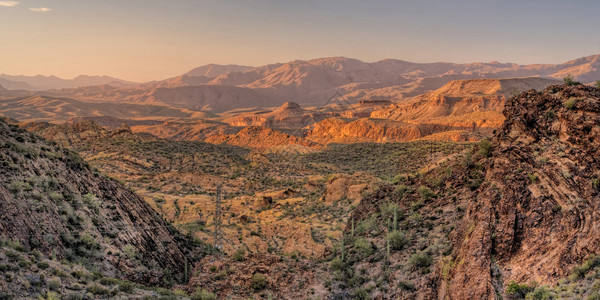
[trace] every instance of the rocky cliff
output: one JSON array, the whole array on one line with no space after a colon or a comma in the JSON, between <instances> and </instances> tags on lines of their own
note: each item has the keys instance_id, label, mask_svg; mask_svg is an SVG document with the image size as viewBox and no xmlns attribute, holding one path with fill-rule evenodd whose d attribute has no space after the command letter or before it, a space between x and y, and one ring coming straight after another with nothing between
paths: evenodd
<instances>
[{"instance_id":1,"label":"rocky cliff","mask_svg":"<svg viewBox=\"0 0 600 300\"><path fill-rule=\"evenodd\" d=\"M554 85L540 92L531 90L507 101L503 113L507 120L492 140L493 148L490 159L485 163L487 171L485 181L479 190L478 195L469 201L466 215L454 237L453 267L450 271L447 282L441 284L440 298L463 299L467 298L496 299L506 293L507 283L511 281L522 283L533 281L545 284L554 284L558 279L567 275L573 267L580 264L588 255L600 252L600 232L598 211L600 200L600 89L582 85Z\"/></svg>"}]
</instances>

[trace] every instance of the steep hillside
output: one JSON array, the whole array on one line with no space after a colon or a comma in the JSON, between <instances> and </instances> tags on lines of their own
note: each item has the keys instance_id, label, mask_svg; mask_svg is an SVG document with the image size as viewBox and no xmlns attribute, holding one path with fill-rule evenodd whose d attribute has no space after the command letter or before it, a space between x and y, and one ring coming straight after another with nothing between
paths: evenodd
<instances>
[{"instance_id":1,"label":"steep hillside","mask_svg":"<svg viewBox=\"0 0 600 300\"><path fill-rule=\"evenodd\" d=\"M598 166L600 154L600 89L579 85L550 86L542 92L530 91L508 101L503 112L507 120L492 141L493 147L492 157L486 164L487 170L485 182L474 199L469 203L466 216L454 237L456 249L453 256L454 268L450 271L448 283L442 286L443 294L458 299L468 296L478 298L493 298L505 293L509 281L524 283L531 281L553 285L558 279L567 275L589 255L600 252L600 240L597 211L600 200L600 170Z\"/></svg>"},{"instance_id":2,"label":"steep hillside","mask_svg":"<svg viewBox=\"0 0 600 300\"><path fill-rule=\"evenodd\" d=\"M0 238L20 244L25 251L37 250L42 255L83 265L90 271L99 271L108 276L124 278L141 283L166 285L183 281L186 256L191 256L191 244L138 196L117 182L98 173L73 152L65 150L17 127L0 121L0 146L4 149L0 154L0 161L3 166L0 170L0 215ZM29 297L39 292L22 284L21 279L10 281L8 276L0 276L0 286L13 290L15 296Z\"/></svg>"}]
</instances>

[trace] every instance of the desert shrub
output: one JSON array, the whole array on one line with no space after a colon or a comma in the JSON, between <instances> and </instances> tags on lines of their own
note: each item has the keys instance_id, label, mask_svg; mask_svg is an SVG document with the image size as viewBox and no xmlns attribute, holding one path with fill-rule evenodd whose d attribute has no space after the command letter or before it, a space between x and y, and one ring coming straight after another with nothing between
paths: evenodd
<instances>
[{"instance_id":1,"label":"desert shrub","mask_svg":"<svg viewBox=\"0 0 600 300\"><path fill-rule=\"evenodd\" d=\"M132 260L136 258L136 251L135 247L130 244L128 244L124 246L123 249L124 254L130 259L132 259Z\"/></svg>"},{"instance_id":2,"label":"desert shrub","mask_svg":"<svg viewBox=\"0 0 600 300\"><path fill-rule=\"evenodd\" d=\"M374 215L371 217L362 221L357 225L356 230L356 235L360 235L364 233L369 233L377 229L377 221Z\"/></svg>"},{"instance_id":3,"label":"desert shrub","mask_svg":"<svg viewBox=\"0 0 600 300\"><path fill-rule=\"evenodd\" d=\"M578 99L573 98L569 98L568 100L564 102L564 104L566 108L571 110L575 109L578 102Z\"/></svg>"},{"instance_id":4,"label":"desert shrub","mask_svg":"<svg viewBox=\"0 0 600 300\"><path fill-rule=\"evenodd\" d=\"M528 177L531 183L537 183L539 180L538 176L535 174L529 174Z\"/></svg>"},{"instance_id":5,"label":"desert shrub","mask_svg":"<svg viewBox=\"0 0 600 300\"><path fill-rule=\"evenodd\" d=\"M195 292L191 295L191 299L194 300L215 300L217 299L216 295L204 289L198 288L197 288Z\"/></svg>"},{"instance_id":6,"label":"desert shrub","mask_svg":"<svg viewBox=\"0 0 600 300\"><path fill-rule=\"evenodd\" d=\"M572 86L580 84L579 82L575 81L573 77L569 74L563 78L564 83L570 86Z\"/></svg>"},{"instance_id":7,"label":"desert shrub","mask_svg":"<svg viewBox=\"0 0 600 300\"><path fill-rule=\"evenodd\" d=\"M399 288L406 291L415 291L416 289L412 283L408 282L400 281L398 285Z\"/></svg>"},{"instance_id":8,"label":"desert shrub","mask_svg":"<svg viewBox=\"0 0 600 300\"><path fill-rule=\"evenodd\" d=\"M95 295L105 295L109 293L110 292L106 289L100 286L96 285L92 285L87 288L87 291Z\"/></svg>"},{"instance_id":9,"label":"desert shrub","mask_svg":"<svg viewBox=\"0 0 600 300\"><path fill-rule=\"evenodd\" d=\"M6 250L5 255L10 261L14 261L15 262L21 260L21 256L17 253L12 251L7 251Z\"/></svg>"},{"instance_id":10,"label":"desert shrub","mask_svg":"<svg viewBox=\"0 0 600 300\"><path fill-rule=\"evenodd\" d=\"M433 263L433 259L431 256L426 253L414 253L410 258L410 262L412 266L419 268L424 268L428 267Z\"/></svg>"},{"instance_id":11,"label":"desert shrub","mask_svg":"<svg viewBox=\"0 0 600 300\"><path fill-rule=\"evenodd\" d=\"M360 253L364 256L367 257L371 255L373 251L372 247L371 242L370 242L363 238L357 238L354 242L354 247L356 251Z\"/></svg>"},{"instance_id":12,"label":"desert shrub","mask_svg":"<svg viewBox=\"0 0 600 300\"><path fill-rule=\"evenodd\" d=\"M422 199L425 201L429 200L429 199L435 195L433 191L429 188L425 186L421 186L418 188L418 192Z\"/></svg>"},{"instance_id":13,"label":"desert shrub","mask_svg":"<svg viewBox=\"0 0 600 300\"><path fill-rule=\"evenodd\" d=\"M570 276L571 281L572 280L577 280L577 279L585 277L586 274L591 270L599 266L600 266L600 256L595 255L591 254L588 258L581 266L574 267Z\"/></svg>"},{"instance_id":14,"label":"desert shrub","mask_svg":"<svg viewBox=\"0 0 600 300\"><path fill-rule=\"evenodd\" d=\"M243 261L246 253L245 249L243 247L239 247L235 252L232 257L233 260L238 261Z\"/></svg>"},{"instance_id":15,"label":"desert shrub","mask_svg":"<svg viewBox=\"0 0 600 300\"><path fill-rule=\"evenodd\" d=\"M252 276L250 286L255 290L261 290L267 287L268 283L268 282L267 278L263 275L259 273L257 273Z\"/></svg>"},{"instance_id":16,"label":"desert shrub","mask_svg":"<svg viewBox=\"0 0 600 300\"><path fill-rule=\"evenodd\" d=\"M533 291L526 295L526 299L541 300L547 300L554 299L554 298L550 290L545 286L538 286L540 287L536 287Z\"/></svg>"},{"instance_id":17,"label":"desert shrub","mask_svg":"<svg viewBox=\"0 0 600 300\"><path fill-rule=\"evenodd\" d=\"M130 294L133 293L134 289L134 285L130 282L125 281L120 283L119 283L118 287L119 291Z\"/></svg>"},{"instance_id":18,"label":"desert shrub","mask_svg":"<svg viewBox=\"0 0 600 300\"><path fill-rule=\"evenodd\" d=\"M391 250L402 250L407 243L408 245L408 240L404 233L401 232L397 230L390 232L387 237L389 241L390 245Z\"/></svg>"},{"instance_id":19,"label":"desert shrub","mask_svg":"<svg viewBox=\"0 0 600 300\"><path fill-rule=\"evenodd\" d=\"M484 157L488 157L491 156L492 150L492 144L490 140L488 139L483 139L479 142L478 147L479 145L479 154Z\"/></svg>"},{"instance_id":20,"label":"desert shrub","mask_svg":"<svg viewBox=\"0 0 600 300\"><path fill-rule=\"evenodd\" d=\"M83 195L82 199L85 204L90 208L93 209L97 209L98 204L96 195L95 195L91 193L86 193L88 194Z\"/></svg>"},{"instance_id":21,"label":"desert shrub","mask_svg":"<svg viewBox=\"0 0 600 300\"><path fill-rule=\"evenodd\" d=\"M387 220L393 218L395 210L398 215L398 219L402 219L403 215L403 211L399 208L397 204L392 202L388 202L380 205L380 210L382 217L382 219Z\"/></svg>"},{"instance_id":22,"label":"desert shrub","mask_svg":"<svg viewBox=\"0 0 600 300\"><path fill-rule=\"evenodd\" d=\"M513 281L510 281L506 289L506 293L507 295L517 299L524 299L526 295L532 291L533 291L533 287L527 284L519 284Z\"/></svg>"},{"instance_id":23,"label":"desert shrub","mask_svg":"<svg viewBox=\"0 0 600 300\"><path fill-rule=\"evenodd\" d=\"M354 294L354 299L369 299L369 292L367 290L359 288L359 289L356 290Z\"/></svg>"},{"instance_id":24,"label":"desert shrub","mask_svg":"<svg viewBox=\"0 0 600 300\"><path fill-rule=\"evenodd\" d=\"M48 280L47 283L48 289L55 291L59 290L61 286L61 282L60 278L56 277L53 278Z\"/></svg>"},{"instance_id":25,"label":"desert shrub","mask_svg":"<svg viewBox=\"0 0 600 300\"><path fill-rule=\"evenodd\" d=\"M344 263L340 257L335 257L330 263L330 268L335 271L340 271L344 269Z\"/></svg>"},{"instance_id":26,"label":"desert shrub","mask_svg":"<svg viewBox=\"0 0 600 300\"><path fill-rule=\"evenodd\" d=\"M404 195L405 195L408 190L408 188L406 185L400 184L395 188L393 193L394 197L399 198L397 199L402 199Z\"/></svg>"},{"instance_id":27,"label":"desert shrub","mask_svg":"<svg viewBox=\"0 0 600 300\"><path fill-rule=\"evenodd\" d=\"M63 194L55 192L52 192L48 195L50 199L51 200L55 202L58 202L64 199L64 198Z\"/></svg>"},{"instance_id":28,"label":"desert shrub","mask_svg":"<svg viewBox=\"0 0 600 300\"><path fill-rule=\"evenodd\" d=\"M586 300L600 300L600 292L596 291L594 292L587 297Z\"/></svg>"},{"instance_id":29,"label":"desert shrub","mask_svg":"<svg viewBox=\"0 0 600 300\"><path fill-rule=\"evenodd\" d=\"M115 285L119 283L119 280L115 278L109 277L104 277L100 279L99 283L105 286L110 286Z\"/></svg>"},{"instance_id":30,"label":"desert shrub","mask_svg":"<svg viewBox=\"0 0 600 300\"><path fill-rule=\"evenodd\" d=\"M32 190L32 186L28 183L23 181L12 181L9 186L9 190L15 193L21 192L24 191L28 191Z\"/></svg>"},{"instance_id":31,"label":"desert shrub","mask_svg":"<svg viewBox=\"0 0 600 300\"><path fill-rule=\"evenodd\" d=\"M37 263L38 268L42 269L43 270L47 269L49 266L49 264L47 262L41 261Z\"/></svg>"},{"instance_id":32,"label":"desert shrub","mask_svg":"<svg viewBox=\"0 0 600 300\"><path fill-rule=\"evenodd\" d=\"M67 166L75 170L81 170L85 168L85 163L83 159L77 153L69 151L67 157L66 155L66 160Z\"/></svg>"},{"instance_id":33,"label":"desert shrub","mask_svg":"<svg viewBox=\"0 0 600 300\"><path fill-rule=\"evenodd\" d=\"M600 88L600 80L598 80L595 82L595 86L598 88Z\"/></svg>"}]
</instances>

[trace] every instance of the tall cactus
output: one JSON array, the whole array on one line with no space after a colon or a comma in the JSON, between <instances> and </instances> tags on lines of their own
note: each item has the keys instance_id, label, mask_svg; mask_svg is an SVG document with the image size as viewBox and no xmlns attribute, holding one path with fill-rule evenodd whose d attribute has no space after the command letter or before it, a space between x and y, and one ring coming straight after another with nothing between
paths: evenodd
<instances>
[{"instance_id":1,"label":"tall cactus","mask_svg":"<svg viewBox=\"0 0 600 300\"><path fill-rule=\"evenodd\" d=\"M395 205L394 208L394 228L393 228L395 232L398 228L398 218L397 205Z\"/></svg>"},{"instance_id":2,"label":"tall cactus","mask_svg":"<svg viewBox=\"0 0 600 300\"><path fill-rule=\"evenodd\" d=\"M390 257L390 239L388 236L387 240L386 253L388 255L386 255L388 263L389 263Z\"/></svg>"},{"instance_id":3,"label":"tall cactus","mask_svg":"<svg viewBox=\"0 0 600 300\"><path fill-rule=\"evenodd\" d=\"M351 237L354 238L355 227L355 223L354 218L352 218L351 223Z\"/></svg>"},{"instance_id":4,"label":"tall cactus","mask_svg":"<svg viewBox=\"0 0 600 300\"><path fill-rule=\"evenodd\" d=\"M344 235L342 235L341 250L341 260L344 261L345 261L345 246Z\"/></svg>"},{"instance_id":5,"label":"tall cactus","mask_svg":"<svg viewBox=\"0 0 600 300\"><path fill-rule=\"evenodd\" d=\"M184 276L184 281L187 282L188 280L188 260L186 255L185 259Z\"/></svg>"}]
</instances>

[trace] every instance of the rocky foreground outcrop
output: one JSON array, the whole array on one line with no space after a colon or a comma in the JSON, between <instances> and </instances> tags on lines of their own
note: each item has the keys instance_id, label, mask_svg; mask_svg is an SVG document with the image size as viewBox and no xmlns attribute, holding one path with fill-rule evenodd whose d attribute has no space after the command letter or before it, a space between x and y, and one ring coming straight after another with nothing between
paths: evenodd
<instances>
[{"instance_id":1,"label":"rocky foreground outcrop","mask_svg":"<svg viewBox=\"0 0 600 300\"><path fill-rule=\"evenodd\" d=\"M139 197L119 183L100 174L89 166L80 156L13 125L0 121L0 201L0 238L15 240L27 250L36 250L47 256L82 264L108 275L127 279L146 284L163 284L174 280L183 281L186 256L191 256L191 246L185 238ZM16 288L24 288L16 282Z\"/></svg>"},{"instance_id":2,"label":"rocky foreground outcrop","mask_svg":"<svg viewBox=\"0 0 600 300\"><path fill-rule=\"evenodd\" d=\"M484 184L480 188L477 196L469 202L466 215L454 235L455 249L448 278L440 283L439 299L497 299L506 292L506 285L511 281L522 283L534 281L544 284L554 284L560 278L569 274L573 267L581 263L589 254L600 253L600 217L597 213L600 207L600 89L582 85L554 85L540 92L531 90L507 101L504 109L505 123L492 140L493 150L486 164L487 171Z\"/></svg>"}]
</instances>

